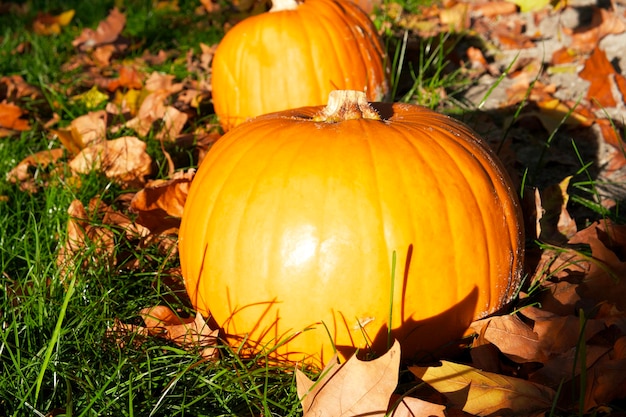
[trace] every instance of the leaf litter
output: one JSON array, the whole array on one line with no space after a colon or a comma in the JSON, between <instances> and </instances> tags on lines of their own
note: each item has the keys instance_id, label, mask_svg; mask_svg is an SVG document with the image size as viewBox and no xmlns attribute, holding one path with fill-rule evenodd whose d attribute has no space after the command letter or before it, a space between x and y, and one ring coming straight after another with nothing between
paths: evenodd
<instances>
[{"instance_id":1,"label":"leaf litter","mask_svg":"<svg viewBox=\"0 0 626 417\"><path fill-rule=\"evenodd\" d=\"M471 324L473 338L467 355L433 364L400 363L400 347L396 342L386 354L372 361L360 361L356 356L341 364L333 359L314 381L297 368L293 371L305 415L392 415L396 416L457 415L547 415L555 408L562 413L610 412L615 401L626 398L626 226L607 219L591 221L570 212L573 175L561 175L545 179L530 191L528 221L532 237L543 242L534 262L529 264L529 281L511 313L493 316ZM186 196L195 171L183 168L166 149L169 144L185 147L199 161L221 134L213 122L197 123L198 109L210 99L210 64L216 45L200 45L200 55L190 50L184 57L188 70L200 74L194 79L177 80L173 75L145 71L146 63L162 63L176 55L167 50L121 61L130 46L122 34L126 23L124 13L115 8L95 29L85 29L72 43L77 53L65 68L82 70L86 78L66 92L89 110L65 127L56 127L58 114L43 123L47 136L60 146L28 156L8 173L7 179L33 194L59 177L79 188L81 175L96 169L127 191L112 206L95 197L86 205L76 199L68 208L67 237L56 260L65 278L84 265L102 263L110 267L139 268L138 263L121 258L116 250L122 240L136 247L155 245L167 256L176 256L176 238ZM478 86L466 92L468 99L486 93L484 88L502 76L502 86L482 104L485 111L502 110L506 117L490 122L496 131L486 134L491 141L512 130L513 142L508 146L511 165L530 166L528 155L538 155L531 143L516 136L523 129L549 134L556 130L571 135L593 130L599 143L597 181L624 179L623 131L626 82L620 71L626 64L612 46L625 37L626 19L622 1L601 6L567 2L521 0L514 2L450 1L425 7L418 13L409 13L394 3L380 4L394 23L384 22L382 29L406 30L416 37L469 30L483 40L462 50L460 62ZM165 305L147 306L137 313L143 325L116 322L107 332L118 344L139 343L150 337L160 337L213 361L218 356L219 330L211 328L199 314L189 315ZM15 75L0 77L0 137L7 141L31 127L24 101L42 96L40 91ZM33 30L45 36L56 34L73 21L72 10L55 16L43 15L36 18ZM148 134L158 140L168 160L167 176L157 180L145 145ZM596 200L599 205L611 210L624 195L607 188ZM169 283L184 299L183 285L178 271L168 271ZM542 161L572 168L578 162L550 154ZM572 14L584 6L590 13L588 22L572 21ZM258 11L259 1L238 4L242 14ZM204 13L219 13L219 4L203 0ZM512 108L522 109L517 120L505 111ZM580 399L571 393L582 391L582 408ZM185 131L194 122L194 132Z\"/></svg>"}]
</instances>

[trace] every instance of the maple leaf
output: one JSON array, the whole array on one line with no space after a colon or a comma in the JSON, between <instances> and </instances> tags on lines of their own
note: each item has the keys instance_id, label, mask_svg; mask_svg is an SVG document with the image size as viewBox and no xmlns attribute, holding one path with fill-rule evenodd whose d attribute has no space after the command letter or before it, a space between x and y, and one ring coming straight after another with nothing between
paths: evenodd
<instances>
[{"instance_id":1,"label":"maple leaf","mask_svg":"<svg viewBox=\"0 0 626 417\"><path fill-rule=\"evenodd\" d=\"M93 49L94 47L115 42L118 38L126 23L125 15L116 8L114 8L109 14L106 19L100 22L96 30L88 28L84 29L82 33L77 38L72 41L73 46L83 50Z\"/></svg>"},{"instance_id":2,"label":"maple leaf","mask_svg":"<svg viewBox=\"0 0 626 417\"><path fill-rule=\"evenodd\" d=\"M384 355L372 361L361 361L355 355L343 364L339 365L336 355L326 366L322 372L319 380L315 382L311 380L301 371L296 368L296 379L298 396L301 401L305 416L324 416L335 417L360 415L375 416L384 416L387 411L391 397L397 385L400 360L400 344L396 341L390 350Z\"/></svg>"},{"instance_id":3,"label":"maple leaf","mask_svg":"<svg viewBox=\"0 0 626 417\"><path fill-rule=\"evenodd\" d=\"M521 379L479 370L470 366L446 361L442 361L440 366L422 367L409 367L410 371L419 378L447 397L453 406L457 407L468 413L480 416L496 415L525 416L551 409L555 396L555 391L550 388Z\"/></svg>"}]
</instances>

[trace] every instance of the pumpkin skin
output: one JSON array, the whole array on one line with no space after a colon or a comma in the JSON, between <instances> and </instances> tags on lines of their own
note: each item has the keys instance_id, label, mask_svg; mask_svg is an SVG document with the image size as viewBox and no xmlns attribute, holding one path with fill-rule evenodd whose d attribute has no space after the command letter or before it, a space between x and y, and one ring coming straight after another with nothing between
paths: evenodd
<instances>
[{"instance_id":1,"label":"pumpkin skin","mask_svg":"<svg viewBox=\"0 0 626 417\"><path fill-rule=\"evenodd\" d=\"M213 317L233 346L244 345L252 354L265 347L278 359L323 364L333 356L333 343L344 359L357 348L385 352L391 316L391 337L400 340L404 356L431 353L462 336L472 321L498 311L514 297L520 285L523 255L523 232L518 201L505 170L483 140L458 121L416 105L375 103L369 105L362 93L347 106L332 99L327 108L307 107L261 116L225 134L208 153L193 180L184 209L179 238L180 261L187 291L197 311ZM396 254L396 268L392 282L392 259Z\"/></svg>"},{"instance_id":2,"label":"pumpkin skin","mask_svg":"<svg viewBox=\"0 0 626 417\"><path fill-rule=\"evenodd\" d=\"M382 44L370 19L355 3L339 0L306 0L299 4L294 0L274 0L270 11L243 20L230 29L218 45L212 61L212 94L214 109L224 130L228 130L249 118L286 109L325 104L330 92L336 89L365 90L369 99L376 101L384 100L389 91L389 81L388 60Z\"/></svg>"}]
</instances>

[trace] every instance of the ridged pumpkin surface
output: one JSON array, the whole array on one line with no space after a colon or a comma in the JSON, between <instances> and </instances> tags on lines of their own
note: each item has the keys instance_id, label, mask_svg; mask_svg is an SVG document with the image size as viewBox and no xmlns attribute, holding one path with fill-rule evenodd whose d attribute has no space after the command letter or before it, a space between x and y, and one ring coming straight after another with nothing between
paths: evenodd
<instances>
[{"instance_id":1,"label":"ridged pumpkin surface","mask_svg":"<svg viewBox=\"0 0 626 417\"><path fill-rule=\"evenodd\" d=\"M381 120L340 115L335 122L318 121L322 107L302 108L259 117L225 134L210 151L193 180L183 216L179 244L183 276L193 304L204 315L211 314L235 346L245 338L253 349L256 342L270 347L282 339L312 326L275 350L275 355L297 361L308 355L315 361L327 361L333 353L331 339L344 356L371 343L380 354L385 350L390 312L394 337L401 342L405 356L433 350L462 335L471 321L495 312L511 300L519 286L523 252L519 208L506 173L487 146L470 129L451 118L414 105L374 103ZM397 256L395 279L392 283L392 257Z\"/></svg>"},{"instance_id":2,"label":"ridged pumpkin surface","mask_svg":"<svg viewBox=\"0 0 626 417\"><path fill-rule=\"evenodd\" d=\"M212 62L212 92L214 107L223 128L227 130L251 117L291 108L325 104L330 91L337 89L365 90L370 100L378 101L383 100L389 90L386 54L374 27L366 14L351 2L331 0L306 0L298 5L295 0L275 0L272 11L245 19L229 30L218 46Z\"/></svg>"}]
</instances>

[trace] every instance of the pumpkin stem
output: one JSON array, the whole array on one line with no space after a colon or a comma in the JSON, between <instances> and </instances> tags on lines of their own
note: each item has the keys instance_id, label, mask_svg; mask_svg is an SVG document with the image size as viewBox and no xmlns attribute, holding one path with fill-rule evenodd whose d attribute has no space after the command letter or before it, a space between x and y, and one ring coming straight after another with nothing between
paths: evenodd
<instances>
[{"instance_id":1,"label":"pumpkin stem","mask_svg":"<svg viewBox=\"0 0 626 417\"><path fill-rule=\"evenodd\" d=\"M381 120L380 116L376 110L368 103L366 95L363 91L349 90L335 90L330 92L327 106L317 115L313 117L313 121L320 121L330 123L349 120L362 119Z\"/></svg>"},{"instance_id":2,"label":"pumpkin stem","mask_svg":"<svg viewBox=\"0 0 626 417\"><path fill-rule=\"evenodd\" d=\"M298 1L294 0L272 0L272 5L269 11L270 12L276 12L286 10L293 10L297 9L299 5Z\"/></svg>"}]
</instances>

